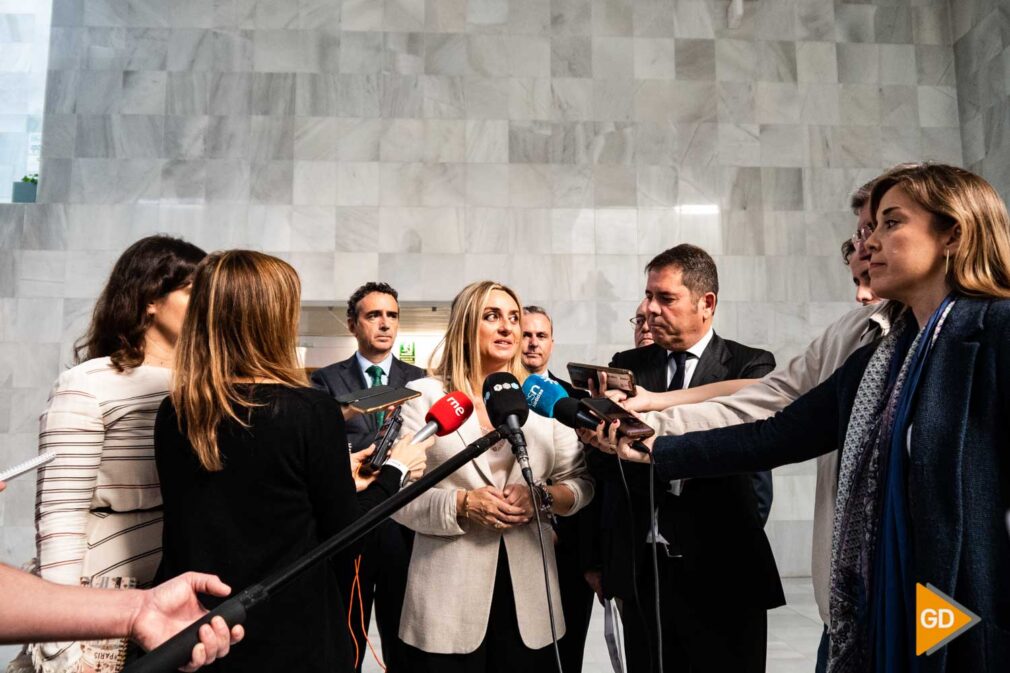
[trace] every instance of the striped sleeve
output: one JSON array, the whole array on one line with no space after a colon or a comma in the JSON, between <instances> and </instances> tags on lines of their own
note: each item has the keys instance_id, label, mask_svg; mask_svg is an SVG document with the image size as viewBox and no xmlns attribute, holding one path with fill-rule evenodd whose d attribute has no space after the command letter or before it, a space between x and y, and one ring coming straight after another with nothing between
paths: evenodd
<instances>
[{"instance_id":1,"label":"striped sleeve","mask_svg":"<svg viewBox=\"0 0 1010 673\"><path fill-rule=\"evenodd\" d=\"M36 538L40 572L43 578L62 584L78 585L82 575L83 561L87 546L86 533L88 514L95 491L105 435L103 420L96 395L88 388L87 375L71 369L58 379L40 421L39 451L55 451L58 457L39 471L36 502Z\"/></svg>"}]
</instances>

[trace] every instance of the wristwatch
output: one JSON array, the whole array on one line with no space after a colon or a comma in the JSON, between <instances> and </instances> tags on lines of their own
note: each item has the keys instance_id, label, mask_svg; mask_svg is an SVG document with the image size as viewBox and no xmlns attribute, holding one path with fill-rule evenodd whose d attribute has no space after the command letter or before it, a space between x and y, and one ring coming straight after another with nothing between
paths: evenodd
<instances>
[{"instance_id":1,"label":"wristwatch","mask_svg":"<svg viewBox=\"0 0 1010 673\"><path fill-rule=\"evenodd\" d=\"M541 513L550 514L554 503L554 498L543 482L536 482L534 485L534 490L536 497L537 503L536 503Z\"/></svg>"}]
</instances>

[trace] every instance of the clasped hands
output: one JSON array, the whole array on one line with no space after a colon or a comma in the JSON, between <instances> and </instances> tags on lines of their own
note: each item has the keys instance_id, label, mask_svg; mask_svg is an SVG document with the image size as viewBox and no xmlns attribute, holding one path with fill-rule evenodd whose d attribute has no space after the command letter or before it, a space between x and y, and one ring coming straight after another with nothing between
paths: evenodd
<instances>
[{"instance_id":1,"label":"clasped hands","mask_svg":"<svg viewBox=\"0 0 1010 673\"><path fill-rule=\"evenodd\" d=\"M534 505L527 485L523 483L507 484L502 490L492 486L485 486L475 490L457 492L457 510L459 518L469 520L490 529L503 530L527 524L534 516Z\"/></svg>"}]
</instances>

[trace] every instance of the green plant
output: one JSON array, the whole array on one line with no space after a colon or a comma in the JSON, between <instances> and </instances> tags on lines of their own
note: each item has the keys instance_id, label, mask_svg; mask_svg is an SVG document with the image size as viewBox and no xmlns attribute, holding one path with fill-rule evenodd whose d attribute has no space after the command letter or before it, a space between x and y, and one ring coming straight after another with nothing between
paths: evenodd
<instances>
[{"instance_id":1,"label":"green plant","mask_svg":"<svg viewBox=\"0 0 1010 673\"><path fill-rule=\"evenodd\" d=\"M38 173L33 174L29 174L24 176L21 180L21 182L26 183L38 184Z\"/></svg>"}]
</instances>

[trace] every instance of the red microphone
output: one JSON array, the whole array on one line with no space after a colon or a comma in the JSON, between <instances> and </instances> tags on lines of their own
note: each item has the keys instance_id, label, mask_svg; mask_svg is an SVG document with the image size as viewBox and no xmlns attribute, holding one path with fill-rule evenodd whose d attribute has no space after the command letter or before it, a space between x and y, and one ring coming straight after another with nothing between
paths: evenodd
<instances>
[{"instance_id":1,"label":"red microphone","mask_svg":"<svg viewBox=\"0 0 1010 673\"><path fill-rule=\"evenodd\" d=\"M454 432L467 420L474 410L473 403L467 395L459 391L455 391L446 395L435 403L430 409L425 418L427 422L415 435L410 444L416 444L422 442L434 434L441 436Z\"/></svg>"}]
</instances>

